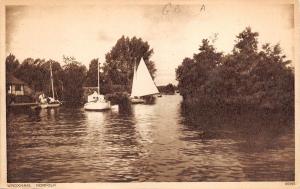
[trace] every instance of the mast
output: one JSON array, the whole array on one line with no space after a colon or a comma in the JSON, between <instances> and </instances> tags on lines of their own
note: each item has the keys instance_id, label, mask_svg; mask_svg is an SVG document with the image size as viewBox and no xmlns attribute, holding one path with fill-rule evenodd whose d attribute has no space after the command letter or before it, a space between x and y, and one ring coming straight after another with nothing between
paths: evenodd
<instances>
[{"instance_id":1,"label":"mast","mask_svg":"<svg viewBox=\"0 0 300 189\"><path fill-rule=\"evenodd\" d=\"M134 59L134 72L133 79L136 79L137 78L136 71L137 70L136 67L137 69L136 60L136 56Z\"/></svg>"},{"instance_id":2,"label":"mast","mask_svg":"<svg viewBox=\"0 0 300 189\"><path fill-rule=\"evenodd\" d=\"M136 58L134 58L134 63L133 61L134 65L133 76L132 80L131 93L132 98L135 92L136 84L136 77L137 79L136 70Z\"/></svg>"},{"instance_id":3,"label":"mast","mask_svg":"<svg viewBox=\"0 0 300 189\"><path fill-rule=\"evenodd\" d=\"M54 91L53 78L52 68L51 64L52 64L50 61L50 76L51 82L52 94L53 100L54 98Z\"/></svg>"},{"instance_id":4,"label":"mast","mask_svg":"<svg viewBox=\"0 0 300 189\"><path fill-rule=\"evenodd\" d=\"M98 93L100 96L100 81L99 83L100 79L99 76L100 78L99 74L100 70L99 71L100 65L99 61L97 65L98 65L98 69L97 67L98 71L97 69L98 77Z\"/></svg>"}]
</instances>

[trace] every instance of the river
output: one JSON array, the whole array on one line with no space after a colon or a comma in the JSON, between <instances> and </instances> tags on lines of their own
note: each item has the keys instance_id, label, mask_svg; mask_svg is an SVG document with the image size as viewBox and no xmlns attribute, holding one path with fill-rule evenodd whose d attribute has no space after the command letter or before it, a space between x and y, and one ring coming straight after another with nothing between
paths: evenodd
<instances>
[{"instance_id":1,"label":"river","mask_svg":"<svg viewBox=\"0 0 300 189\"><path fill-rule=\"evenodd\" d=\"M262 117L250 114L224 114L197 113L192 110L183 110L180 95L166 95L157 99L154 105L132 105L132 111L119 113L118 108L105 112L87 112L80 108L72 108L62 107L55 109L44 109L37 114L30 114L10 112L7 115L7 172L8 182L140 182L162 182L227 181L285 181L294 180L295 159L294 132L294 122L279 116L267 117Z\"/></svg>"}]
</instances>

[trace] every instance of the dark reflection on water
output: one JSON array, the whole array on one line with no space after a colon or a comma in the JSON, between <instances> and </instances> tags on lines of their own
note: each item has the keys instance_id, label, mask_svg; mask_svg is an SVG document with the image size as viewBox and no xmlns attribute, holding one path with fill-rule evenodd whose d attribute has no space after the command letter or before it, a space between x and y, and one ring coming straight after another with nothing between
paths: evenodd
<instances>
[{"instance_id":1,"label":"dark reflection on water","mask_svg":"<svg viewBox=\"0 0 300 189\"><path fill-rule=\"evenodd\" d=\"M240 114L223 114L207 112L199 112L181 107L180 102L180 95L159 97L154 105L134 105L131 112L127 113L123 111L119 113L116 109L106 112L86 112L82 109L61 108L48 110L43 110L38 114L21 114L9 113L7 117L8 177L8 182L119 182L142 181L279 181L294 180L294 132L293 121L289 121L278 116L260 116L248 113Z\"/></svg>"}]
</instances>

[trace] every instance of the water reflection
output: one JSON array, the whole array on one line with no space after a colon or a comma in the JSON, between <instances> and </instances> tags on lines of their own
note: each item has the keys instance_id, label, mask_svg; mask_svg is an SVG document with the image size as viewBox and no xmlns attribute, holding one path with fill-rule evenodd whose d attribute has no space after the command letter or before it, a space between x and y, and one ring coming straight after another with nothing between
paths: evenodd
<instances>
[{"instance_id":1,"label":"water reflection","mask_svg":"<svg viewBox=\"0 0 300 189\"><path fill-rule=\"evenodd\" d=\"M207 181L294 180L294 144L293 121L289 121L278 116L261 116L250 114L217 113L208 111L201 111L181 106L181 96L176 95L159 97L154 105L133 105L129 111L122 111L116 107L106 112L86 112L81 108L77 109L61 107L57 109L43 110L38 114L16 114L12 112L7 115L8 179L9 182L119 182L142 181Z\"/></svg>"},{"instance_id":2,"label":"water reflection","mask_svg":"<svg viewBox=\"0 0 300 189\"><path fill-rule=\"evenodd\" d=\"M226 175L227 178L223 177L218 179L225 180L236 180L235 175L239 175L248 180L259 180L263 181L272 180L294 180L294 166L291 162L295 161L293 152L294 144L293 119L287 119L279 114L273 114L257 112L234 113L222 112L212 112L193 109L188 109L188 107L183 107L181 112L183 119L182 124L186 126L182 128L183 138L181 139L189 142L194 141L196 144L201 141L205 143L205 149L200 151L205 153L206 157L210 157L211 162L209 163L211 167L219 163L223 164L223 169L227 166L230 171ZM231 169L240 167L239 173ZM217 175L224 172L219 172L214 174ZM268 166L268 171L264 172ZM289 157L285 156L289 153ZM194 153L194 148L191 152Z\"/></svg>"}]
</instances>

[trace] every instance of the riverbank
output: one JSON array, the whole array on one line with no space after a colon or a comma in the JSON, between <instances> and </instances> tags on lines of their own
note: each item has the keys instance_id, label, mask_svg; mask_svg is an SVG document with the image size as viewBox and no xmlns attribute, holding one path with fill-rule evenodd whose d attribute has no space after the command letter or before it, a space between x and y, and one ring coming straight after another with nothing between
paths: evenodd
<instances>
[{"instance_id":1,"label":"riverbank","mask_svg":"<svg viewBox=\"0 0 300 189\"><path fill-rule=\"evenodd\" d=\"M208 98L194 97L187 95L183 98L182 104L186 107L189 107L195 110L202 111L206 111L213 112L217 113L228 112L236 114L245 113L272 114L276 114L285 116L289 116L294 119L294 106L272 106L274 105L262 106L261 104L251 103L245 100L239 99L229 101L226 99L221 99L223 100L218 99L216 100L212 98Z\"/></svg>"}]
</instances>

